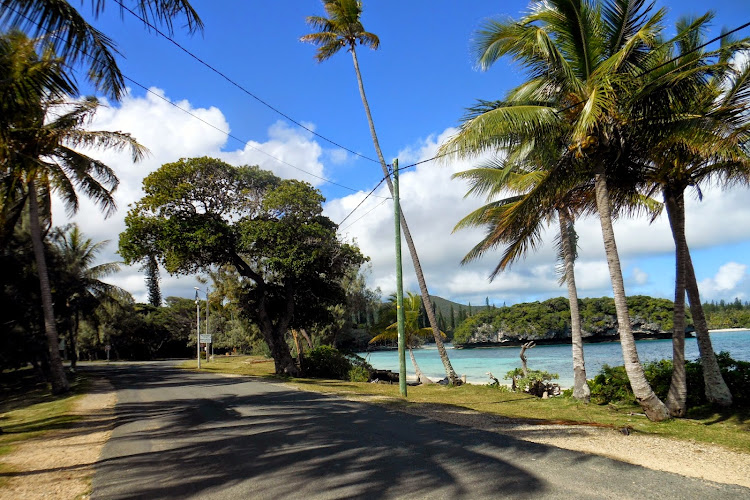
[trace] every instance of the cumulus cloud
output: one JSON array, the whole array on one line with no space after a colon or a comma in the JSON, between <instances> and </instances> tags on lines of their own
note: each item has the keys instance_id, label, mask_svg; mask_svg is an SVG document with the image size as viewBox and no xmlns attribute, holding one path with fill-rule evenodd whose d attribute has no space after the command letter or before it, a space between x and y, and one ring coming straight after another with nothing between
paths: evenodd
<instances>
[{"instance_id":1,"label":"cumulus cloud","mask_svg":"<svg viewBox=\"0 0 750 500\"><path fill-rule=\"evenodd\" d=\"M717 300L737 297L745 301L750 295L750 276L747 271L749 266L735 262L727 262L721 266L713 277L702 280L699 284L703 300Z\"/></svg>"}]
</instances>

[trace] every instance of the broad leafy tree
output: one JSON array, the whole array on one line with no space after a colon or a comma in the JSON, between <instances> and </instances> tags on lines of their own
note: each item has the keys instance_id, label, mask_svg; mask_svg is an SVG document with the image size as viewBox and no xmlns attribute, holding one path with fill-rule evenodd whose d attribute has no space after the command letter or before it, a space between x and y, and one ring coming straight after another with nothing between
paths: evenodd
<instances>
[{"instance_id":1,"label":"broad leafy tree","mask_svg":"<svg viewBox=\"0 0 750 500\"><path fill-rule=\"evenodd\" d=\"M322 215L323 196L307 183L294 180L283 180L257 167L235 167L215 159L204 157L168 163L145 178L143 184L145 195L129 212L126 218L127 229L120 237L120 254L130 263L141 261L153 255L169 273L192 274L206 272L218 266L232 266L243 279L242 302L261 331L274 359L277 374L300 375L300 369L291 355L286 339L288 330L306 327L323 320L328 314L328 306L345 302L344 292L340 282L346 271L364 261L358 249L337 240L335 223Z\"/></svg>"},{"instance_id":2,"label":"broad leafy tree","mask_svg":"<svg viewBox=\"0 0 750 500\"><path fill-rule=\"evenodd\" d=\"M362 5L361 0L322 0L327 17L317 16L308 16L307 22L316 32L301 37L301 41L311 43L317 46L316 59L320 62L327 60L344 48L351 53L361 98L367 118L375 150L389 189L393 196L393 187L386 162L382 153L365 91L356 50L358 44L376 50L380 44L379 38L374 34L366 31L361 21ZM459 385L461 382L453 369L444 346L438 323L416 249L403 210L401 210L401 227L414 266L423 302L426 308L436 345L448 377L452 384Z\"/></svg>"}]
</instances>

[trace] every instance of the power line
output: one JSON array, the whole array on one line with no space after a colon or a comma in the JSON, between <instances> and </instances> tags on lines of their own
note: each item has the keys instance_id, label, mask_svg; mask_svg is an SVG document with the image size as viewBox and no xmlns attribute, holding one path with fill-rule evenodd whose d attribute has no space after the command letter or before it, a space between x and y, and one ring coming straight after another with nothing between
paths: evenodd
<instances>
[{"instance_id":1,"label":"power line","mask_svg":"<svg viewBox=\"0 0 750 500\"><path fill-rule=\"evenodd\" d=\"M355 224L360 220L365 217L378 208L384 204L384 203L393 198L386 198L382 200L382 202L377 205L357 219L348 225L344 228L341 228L342 231L347 229Z\"/></svg>"},{"instance_id":2,"label":"power line","mask_svg":"<svg viewBox=\"0 0 750 500\"><path fill-rule=\"evenodd\" d=\"M381 179L378 183L360 202L347 216L338 223L338 226L340 226L364 203L385 180L388 176ZM347 228L352 225L351 223ZM390 199L389 197L385 199Z\"/></svg>"},{"instance_id":3,"label":"power line","mask_svg":"<svg viewBox=\"0 0 750 500\"><path fill-rule=\"evenodd\" d=\"M184 47L141 16L126 6L119 0L114 0L120 7L138 19L151 29L197 61L252 98L294 124L327 142L358 157L368 160L375 163L380 163L374 159L348 148L316 132L262 99L207 62L202 59Z\"/></svg>"},{"instance_id":4,"label":"power line","mask_svg":"<svg viewBox=\"0 0 750 500\"><path fill-rule=\"evenodd\" d=\"M123 74L123 78L143 89L150 94L155 96L167 103L205 124L250 148L255 150L282 164L286 165L299 171L328 183L348 190L354 192L358 192L361 190L340 184L296 166L286 161L272 155L252 145L247 141L243 140L203 119L195 114L171 101L163 96L151 90L144 85L129 77ZM42 25L15 9L9 8L31 23L37 25L40 29ZM46 34L63 40L63 37L46 29ZM95 57L85 51L80 51L81 54L91 59L95 59Z\"/></svg>"}]
</instances>

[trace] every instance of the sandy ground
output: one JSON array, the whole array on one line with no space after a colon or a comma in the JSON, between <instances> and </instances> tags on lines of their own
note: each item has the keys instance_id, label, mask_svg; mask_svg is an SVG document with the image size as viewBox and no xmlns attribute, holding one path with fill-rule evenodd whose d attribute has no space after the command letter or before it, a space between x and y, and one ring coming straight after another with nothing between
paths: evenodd
<instances>
[{"instance_id":1,"label":"sandy ground","mask_svg":"<svg viewBox=\"0 0 750 500\"><path fill-rule=\"evenodd\" d=\"M79 400L72 412L83 417L72 428L61 431L48 433L43 437L25 442L0 459L18 474L10 477L9 481L0 491L0 500L73 499L89 498L93 465L99 458L102 448L110 436L114 421L114 407L116 400L114 389L107 380L92 380L91 392Z\"/></svg>"},{"instance_id":2,"label":"sandy ground","mask_svg":"<svg viewBox=\"0 0 750 500\"><path fill-rule=\"evenodd\" d=\"M532 425L524 422L446 405L420 404L396 409L418 416L489 431L507 434L520 439L603 456L653 469L724 483L750 487L750 455L735 452L713 445L669 440L664 438L635 434L625 435L613 429L584 426L556 425ZM93 381L92 392L80 400L74 411L84 417L73 429L51 433L40 439L26 442L1 459L15 470L23 472L11 478L7 486L0 491L0 500L37 499L81 499L89 496L93 465L99 458L103 445L109 438L114 421L113 411L116 399L112 386L105 380Z\"/></svg>"}]
</instances>

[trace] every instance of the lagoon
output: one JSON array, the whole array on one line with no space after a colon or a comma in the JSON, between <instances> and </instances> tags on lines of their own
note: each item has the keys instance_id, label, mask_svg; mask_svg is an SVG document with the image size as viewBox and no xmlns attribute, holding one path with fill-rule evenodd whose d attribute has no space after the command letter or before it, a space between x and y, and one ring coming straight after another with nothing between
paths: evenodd
<instances>
[{"instance_id":1,"label":"lagoon","mask_svg":"<svg viewBox=\"0 0 750 500\"><path fill-rule=\"evenodd\" d=\"M503 347L455 349L449 344L445 344L453 367L459 376L466 375L468 383L485 384L490 380L485 372L491 372L503 383L509 383L503 378L507 372L521 366L519 355L520 347ZM564 389L573 385L573 375L570 345L544 345L526 351L529 369L543 370L560 375L558 382ZM605 363L614 366L623 364L620 342L584 343L584 354L588 378L593 378ZM728 351L735 360L750 361L750 330L711 331L712 344L716 352ZM444 369L434 344L413 351L423 373L434 381L445 377ZM672 340L644 340L635 342L642 362L672 359ZM398 356L396 350L360 353L374 368L398 371ZM699 354L696 338L687 338L685 349L686 360L698 360ZM414 375L413 367L407 353L407 375Z\"/></svg>"}]
</instances>

